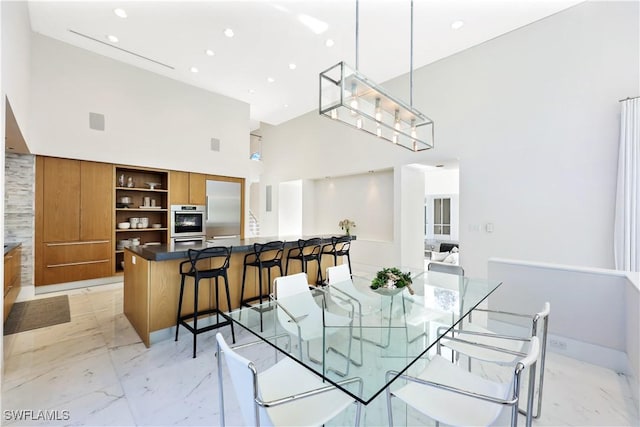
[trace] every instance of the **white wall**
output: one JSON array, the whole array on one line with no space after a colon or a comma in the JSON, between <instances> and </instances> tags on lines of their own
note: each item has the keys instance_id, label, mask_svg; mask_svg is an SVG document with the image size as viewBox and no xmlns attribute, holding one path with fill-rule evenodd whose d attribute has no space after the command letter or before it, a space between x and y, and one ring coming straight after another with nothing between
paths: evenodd
<instances>
[{"instance_id":1,"label":"white wall","mask_svg":"<svg viewBox=\"0 0 640 427\"><path fill-rule=\"evenodd\" d=\"M356 226L350 233L357 235L357 240L392 241L394 234L393 224L394 212L394 205L393 170L385 170L376 172L361 174L327 178L315 180L315 233L331 235L345 234L337 224L344 219L349 219L355 222Z\"/></svg>"},{"instance_id":2,"label":"white wall","mask_svg":"<svg viewBox=\"0 0 640 427\"><path fill-rule=\"evenodd\" d=\"M424 170L409 165L399 168L400 177L395 180L397 184L396 191L396 203L399 208L398 216L400 220L394 223L398 229L397 233L400 252L400 265L403 267L424 268L424 201L425 187Z\"/></svg>"},{"instance_id":3,"label":"white wall","mask_svg":"<svg viewBox=\"0 0 640 427\"><path fill-rule=\"evenodd\" d=\"M297 180L279 184L279 197L280 202L278 206L279 230L279 235L284 236L300 236L302 233L303 214L302 203L302 180Z\"/></svg>"},{"instance_id":4,"label":"white wall","mask_svg":"<svg viewBox=\"0 0 640 427\"><path fill-rule=\"evenodd\" d=\"M425 182L425 193L431 195L454 194L459 194L459 169L426 168L424 172Z\"/></svg>"},{"instance_id":5,"label":"white wall","mask_svg":"<svg viewBox=\"0 0 640 427\"><path fill-rule=\"evenodd\" d=\"M639 10L637 2L585 2L567 10L415 71L414 105L435 120L436 149L420 153L412 153L321 117L315 111L278 126L264 129L265 183L356 173L405 164L423 162L434 164L446 159L458 158L460 170L460 240L464 248L465 271L474 276L487 276L487 259L492 256L508 256L520 259L609 268L613 267L612 238L618 129L619 99L640 94ZM385 83L386 89L394 93L406 93L409 78L404 77ZM482 231L488 221L496 225L493 234Z\"/></svg>"},{"instance_id":6,"label":"white wall","mask_svg":"<svg viewBox=\"0 0 640 427\"><path fill-rule=\"evenodd\" d=\"M575 358L630 374L637 378L640 371L640 362L638 352L638 313L640 305L639 279L635 283L623 272L611 270L528 262L496 258L489 261L488 266L489 278L504 282L501 287L489 297L489 308L524 313L537 313L546 301L550 302L549 333L554 337L554 341L563 343L565 348L548 344L550 350L563 353Z\"/></svg>"},{"instance_id":7,"label":"white wall","mask_svg":"<svg viewBox=\"0 0 640 427\"><path fill-rule=\"evenodd\" d=\"M0 5L2 12L1 30L2 56L2 104L6 95L10 101L15 117L24 137L28 142L29 131L27 127L27 122L29 103L30 62L31 34L27 3L22 1L2 1ZM5 117L3 109L2 118L3 122Z\"/></svg>"},{"instance_id":8,"label":"white wall","mask_svg":"<svg viewBox=\"0 0 640 427\"><path fill-rule=\"evenodd\" d=\"M258 162L249 161L249 106L244 103L148 72L34 33L32 42L30 137L27 142L33 153L125 164L183 170L233 176L250 177ZM105 132L91 130L88 123L89 112L105 114ZM220 152L211 151L211 138L221 139Z\"/></svg>"}]
</instances>

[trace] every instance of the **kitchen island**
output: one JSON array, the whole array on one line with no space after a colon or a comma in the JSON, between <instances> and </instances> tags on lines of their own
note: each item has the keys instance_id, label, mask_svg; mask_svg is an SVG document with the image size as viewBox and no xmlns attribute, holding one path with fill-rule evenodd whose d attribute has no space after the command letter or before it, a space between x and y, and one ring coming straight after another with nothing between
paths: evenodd
<instances>
[{"instance_id":1,"label":"kitchen island","mask_svg":"<svg viewBox=\"0 0 640 427\"><path fill-rule=\"evenodd\" d=\"M187 259L189 249L203 249L207 247L220 246L231 247L232 251L228 275L232 309L239 308L244 258L247 253L252 252L254 243L265 243L276 240L281 240L285 242L282 265L284 270L288 251L297 245L297 240L321 237L323 245L331 243L331 236L289 236L285 237L265 237L241 239L232 238L209 241L203 244L175 245L130 246L124 249L124 313L127 317L147 347L153 343L170 338L175 332L175 327L180 285L179 264ZM245 298L259 295L258 273L256 268L248 267L247 272L245 290ZM204 280L201 284L198 300L199 309L215 308L215 295L209 296L209 287ZM193 312L193 286L185 286L182 313ZM221 279L219 286L221 310L227 311L224 285ZM289 267L289 274L302 272L301 262L291 260ZM311 281L317 276L317 266L315 262L309 262L307 274ZM324 275L325 269L333 264L333 256L323 256L321 266ZM272 270L272 280L280 275L277 268ZM267 288L266 278L263 278L265 293ZM190 278L187 284L193 284Z\"/></svg>"}]
</instances>

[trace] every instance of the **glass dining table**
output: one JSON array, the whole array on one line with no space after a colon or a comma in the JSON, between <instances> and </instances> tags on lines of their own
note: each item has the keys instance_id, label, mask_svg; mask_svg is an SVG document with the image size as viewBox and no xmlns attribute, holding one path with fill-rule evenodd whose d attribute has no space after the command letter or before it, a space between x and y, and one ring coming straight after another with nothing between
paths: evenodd
<instances>
[{"instance_id":1,"label":"glass dining table","mask_svg":"<svg viewBox=\"0 0 640 427\"><path fill-rule=\"evenodd\" d=\"M350 280L311 290L320 312L324 313L314 325L304 325L306 314L294 311L303 304L297 304L295 296L269 301L257 306L235 310L225 314L232 321L272 347L282 356L291 358L355 398L364 405L371 405L402 373L417 374L435 352L437 342L450 328L463 326L461 321L502 284L498 281L479 279L423 270L400 269L410 273L412 280L410 288L381 288L375 291L370 288L374 275L356 275ZM339 384L344 380L357 377L362 378L362 388ZM305 327L321 328L321 335L314 335L315 339L306 340ZM299 329L292 329L286 322L295 322ZM387 375L387 371L396 371L397 375Z\"/></svg>"}]
</instances>

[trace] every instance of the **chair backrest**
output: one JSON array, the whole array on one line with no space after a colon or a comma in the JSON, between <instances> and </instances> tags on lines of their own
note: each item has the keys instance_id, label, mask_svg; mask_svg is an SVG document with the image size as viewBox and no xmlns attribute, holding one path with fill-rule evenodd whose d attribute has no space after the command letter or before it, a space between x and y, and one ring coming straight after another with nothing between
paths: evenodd
<instances>
[{"instance_id":1,"label":"chair backrest","mask_svg":"<svg viewBox=\"0 0 640 427\"><path fill-rule=\"evenodd\" d=\"M217 246L215 247L209 247L201 250L189 249L187 253L188 254L188 258L191 264L191 271L194 272L198 270L197 263L203 260L217 260L214 264L204 269L199 270L206 270L224 268L228 268L229 265L232 247L227 247Z\"/></svg>"},{"instance_id":2,"label":"chair backrest","mask_svg":"<svg viewBox=\"0 0 640 427\"><path fill-rule=\"evenodd\" d=\"M464 270L461 266L452 264L444 264L432 262L428 264L428 270L431 271L440 272L444 273L457 275L464 276Z\"/></svg>"},{"instance_id":3,"label":"chair backrest","mask_svg":"<svg viewBox=\"0 0 640 427\"><path fill-rule=\"evenodd\" d=\"M345 252L349 251L350 247L351 240L352 240L351 236L345 235L346 236L332 237L332 243L334 252L335 251L340 251Z\"/></svg>"},{"instance_id":4,"label":"chair backrest","mask_svg":"<svg viewBox=\"0 0 640 427\"><path fill-rule=\"evenodd\" d=\"M340 265L326 268L326 275L328 284L336 283L346 281L351 279L351 276L349 268L347 264L340 264Z\"/></svg>"},{"instance_id":5,"label":"chair backrest","mask_svg":"<svg viewBox=\"0 0 640 427\"><path fill-rule=\"evenodd\" d=\"M319 238L312 238L307 240L299 239L297 243L299 252L301 254L309 255L314 254L319 254L321 247L320 247L322 240Z\"/></svg>"},{"instance_id":6,"label":"chair backrest","mask_svg":"<svg viewBox=\"0 0 640 427\"><path fill-rule=\"evenodd\" d=\"M309 293L309 285L306 273L298 273L292 275L277 277L279 278L274 279L274 291L276 299L284 298L298 294Z\"/></svg>"},{"instance_id":7,"label":"chair backrest","mask_svg":"<svg viewBox=\"0 0 640 427\"><path fill-rule=\"evenodd\" d=\"M272 241L262 244L258 243L254 243L254 253L256 257L256 260L265 261L270 261L282 258L284 247L284 241ZM264 256L270 252L269 256Z\"/></svg>"},{"instance_id":8,"label":"chair backrest","mask_svg":"<svg viewBox=\"0 0 640 427\"><path fill-rule=\"evenodd\" d=\"M291 275L278 277L274 281L274 293L279 305L277 310L278 318L281 322L289 322L290 318L289 315L296 317L308 314L313 310L318 310L319 308L314 299L311 293L306 273L298 273ZM281 305L288 313L281 312Z\"/></svg>"},{"instance_id":9,"label":"chair backrest","mask_svg":"<svg viewBox=\"0 0 640 427\"><path fill-rule=\"evenodd\" d=\"M218 380L219 386L220 404L224 406L223 394L224 390L223 385L223 375L221 367L222 358L225 361L233 387L235 396L238 403L246 426L254 426L263 425L269 425L270 421L266 412L255 403L255 399L259 392L258 387L257 372L253 362L243 357L230 348L221 334L217 332L216 337L218 348ZM220 408L221 413L225 408Z\"/></svg>"}]
</instances>

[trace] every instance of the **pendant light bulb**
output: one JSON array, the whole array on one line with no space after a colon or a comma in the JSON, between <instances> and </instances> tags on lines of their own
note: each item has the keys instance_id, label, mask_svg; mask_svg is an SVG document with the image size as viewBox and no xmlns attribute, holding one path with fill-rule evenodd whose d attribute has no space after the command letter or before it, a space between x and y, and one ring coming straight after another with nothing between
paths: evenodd
<instances>
[{"instance_id":1,"label":"pendant light bulb","mask_svg":"<svg viewBox=\"0 0 640 427\"><path fill-rule=\"evenodd\" d=\"M394 134L392 138L392 142L395 144L399 143L398 142L398 133L396 132L394 132Z\"/></svg>"},{"instance_id":2,"label":"pendant light bulb","mask_svg":"<svg viewBox=\"0 0 640 427\"><path fill-rule=\"evenodd\" d=\"M400 125L399 111L397 108L395 111L395 117L394 122L395 120L394 128L398 131L400 131L401 128Z\"/></svg>"},{"instance_id":3,"label":"pendant light bulb","mask_svg":"<svg viewBox=\"0 0 640 427\"><path fill-rule=\"evenodd\" d=\"M417 134L415 122L416 122L415 119L412 119L411 122L411 137L413 138L417 138ZM415 144L415 141L414 142Z\"/></svg>"},{"instance_id":4,"label":"pendant light bulb","mask_svg":"<svg viewBox=\"0 0 640 427\"><path fill-rule=\"evenodd\" d=\"M376 133L377 137L381 137L382 135L382 128L378 125L376 128Z\"/></svg>"},{"instance_id":5,"label":"pendant light bulb","mask_svg":"<svg viewBox=\"0 0 640 427\"><path fill-rule=\"evenodd\" d=\"M357 91L356 84L354 81L351 86L351 91L352 99L350 103L351 110L351 114L355 116L359 107L359 105L357 95Z\"/></svg>"},{"instance_id":6,"label":"pendant light bulb","mask_svg":"<svg viewBox=\"0 0 640 427\"><path fill-rule=\"evenodd\" d=\"M375 119L377 122L381 122L382 120L382 111L380 106L380 102L381 102L380 98L376 98L375 103Z\"/></svg>"},{"instance_id":7,"label":"pendant light bulb","mask_svg":"<svg viewBox=\"0 0 640 427\"><path fill-rule=\"evenodd\" d=\"M335 108L331 110L330 115L331 119L336 120L338 119L338 112L337 108Z\"/></svg>"},{"instance_id":8,"label":"pendant light bulb","mask_svg":"<svg viewBox=\"0 0 640 427\"><path fill-rule=\"evenodd\" d=\"M362 129L363 123L361 116L360 118L359 116L356 120L356 126L358 129Z\"/></svg>"}]
</instances>

